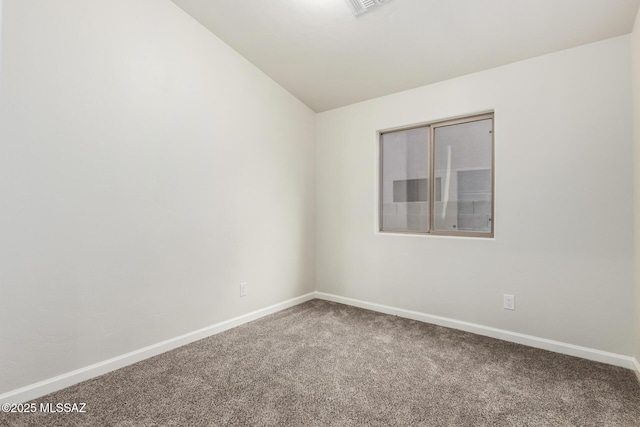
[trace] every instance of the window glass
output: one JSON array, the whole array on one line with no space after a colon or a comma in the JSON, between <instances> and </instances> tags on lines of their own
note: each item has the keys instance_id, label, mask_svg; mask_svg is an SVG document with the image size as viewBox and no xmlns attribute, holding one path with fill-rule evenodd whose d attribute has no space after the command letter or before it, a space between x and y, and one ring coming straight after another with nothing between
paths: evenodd
<instances>
[{"instance_id":1,"label":"window glass","mask_svg":"<svg viewBox=\"0 0 640 427\"><path fill-rule=\"evenodd\" d=\"M459 231L488 233L492 231L492 175L493 119L487 119L457 124L434 127L434 178L441 181L441 195L434 203L434 231Z\"/></svg>"},{"instance_id":2,"label":"window glass","mask_svg":"<svg viewBox=\"0 0 640 427\"><path fill-rule=\"evenodd\" d=\"M428 184L429 146L429 131L427 127L412 129L382 134L381 141L382 168L381 173L381 231L402 231L427 232L429 228L428 204L429 194Z\"/></svg>"}]
</instances>

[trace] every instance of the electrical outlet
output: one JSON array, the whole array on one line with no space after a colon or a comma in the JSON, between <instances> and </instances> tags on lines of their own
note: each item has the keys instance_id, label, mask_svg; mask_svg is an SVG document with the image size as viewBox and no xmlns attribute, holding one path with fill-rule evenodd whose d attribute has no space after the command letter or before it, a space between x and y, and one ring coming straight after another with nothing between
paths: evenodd
<instances>
[{"instance_id":1,"label":"electrical outlet","mask_svg":"<svg viewBox=\"0 0 640 427\"><path fill-rule=\"evenodd\" d=\"M240 296L243 297L247 295L247 282L241 282L240 285Z\"/></svg>"},{"instance_id":2,"label":"electrical outlet","mask_svg":"<svg viewBox=\"0 0 640 427\"><path fill-rule=\"evenodd\" d=\"M513 295L508 294L504 294L504 298L503 305L504 309L513 310L515 310L515 296Z\"/></svg>"}]
</instances>

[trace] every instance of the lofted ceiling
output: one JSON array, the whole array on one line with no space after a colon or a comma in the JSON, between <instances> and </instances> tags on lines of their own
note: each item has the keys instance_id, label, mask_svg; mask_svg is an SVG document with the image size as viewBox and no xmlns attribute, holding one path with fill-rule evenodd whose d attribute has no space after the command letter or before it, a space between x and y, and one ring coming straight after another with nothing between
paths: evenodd
<instances>
[{"instance_id":1,"label":"lofted ceiling","mask_svg":"<svg viewBox=\"0 0 640 427\"><path fill-rule=\"evenodd\" d=\"M389 0L357 17L353 16L344 0L171 0L313 110L319 112L549 53L629 33L633 27L640 0Z\"/></svg>"}]
</instances>

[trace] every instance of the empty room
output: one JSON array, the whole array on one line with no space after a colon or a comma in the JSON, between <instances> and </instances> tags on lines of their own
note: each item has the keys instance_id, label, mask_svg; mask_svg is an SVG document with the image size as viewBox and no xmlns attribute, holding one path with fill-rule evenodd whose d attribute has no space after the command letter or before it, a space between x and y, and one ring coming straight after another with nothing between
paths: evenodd
<instances>
[{"instance_id":1,"label":"empty room","mask_svg":"<svg viewBox=\"0 0 640 427\"><path fill-rule=\"evenodd\" d=\"M640 0L0 0L0 426L639 426L640 415Z\"/></svg>"}]
</instances>

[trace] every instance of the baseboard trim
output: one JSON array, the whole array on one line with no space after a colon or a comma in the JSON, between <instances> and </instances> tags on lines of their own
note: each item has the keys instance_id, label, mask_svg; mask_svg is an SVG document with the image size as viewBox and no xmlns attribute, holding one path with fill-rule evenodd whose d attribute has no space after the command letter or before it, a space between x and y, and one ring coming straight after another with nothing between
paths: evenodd
<instances>
[{"instance_id":1,"label":"baseboard trim","mask_svg":"<svg viewBox=\"0 0 640 427\"><path fill-rule=\"evenodd\" d=\"M635 370L640 379L640 366L635 358L617 354L533 336L472 323L444 317L378 304L321 292L315 292L316 298L340 303L392 315L447 327L520 344L599 362Z\"/></svg>"},{"instance_id":2,"label":"baseboard trim","mask_svg":"<svg viewBox=\"0 0 640 427\"><path fill-rule=\"evenodd\" d=\"M189 333L173 338L100 362L42 381L7 392L0 395L0 404L7 403L23 403L104 374L171 350L244 324L316 298L314 292L308 294L266 307Z\"/></svg>"},{"instance_id":3,"label":"baseboard trim","mask_svg":"<svg viewBox=\"0 0 640 427\"><path fill-rule=\"evenodd\" d=\"M637 358L634 358L633 361L633 369L637 377L639 382L640 382L640 363L639 363Z\"/></svg>"}]
</instances>

